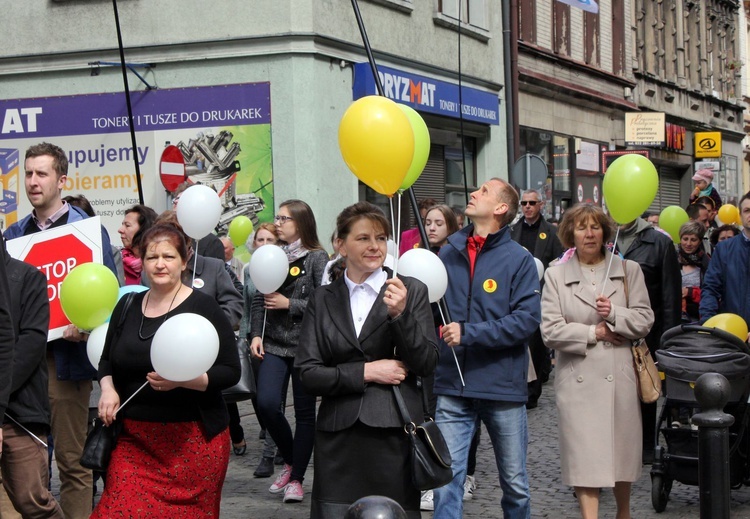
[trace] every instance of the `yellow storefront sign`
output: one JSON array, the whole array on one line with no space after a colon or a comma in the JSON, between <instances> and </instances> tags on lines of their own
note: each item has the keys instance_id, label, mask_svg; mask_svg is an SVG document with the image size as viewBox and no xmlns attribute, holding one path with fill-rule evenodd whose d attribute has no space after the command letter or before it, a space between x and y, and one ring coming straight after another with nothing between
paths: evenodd
<instances>
[{"instance_id":1,"label":"yellow storefront sign","mask_svg":"<svg viewBox=\"0 0 750 519\"><path fill-rule=\"evenodd\" d=\"M719 158L722 154L722 139L721 132L696 132L695 137L694 156L697 158Z\"/></svg>"}]
</instances>

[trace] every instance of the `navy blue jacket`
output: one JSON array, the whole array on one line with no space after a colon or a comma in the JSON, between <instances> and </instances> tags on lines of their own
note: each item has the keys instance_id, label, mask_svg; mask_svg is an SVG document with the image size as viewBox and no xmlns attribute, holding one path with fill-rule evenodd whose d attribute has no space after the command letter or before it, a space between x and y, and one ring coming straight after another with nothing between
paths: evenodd
<instances>
[{"instance_id":1,"label":"navy blue jacket","mask_svg":"<svg viewBox=\"0 0 750 519\"><path fill-rule=\"evenodd\" d=\"M750 322L750 241L742 233L730 239L719 242L713 253L703 280L700 305L700 318L702 322L717 314L724 313L733 313L742 317L746 322Z\"/></svg>"},{"instance_id":2,"label":"navy blue jacket","mask_svg":"<svg viewBox=\"0 0 750 519\"><path fill-rule=\"evenodd\" d=\"M511 239L507 226L489 236L476 259L473 281L470 281L470 267L466 241L473 231L473 224L449 237L447 244L441 248L439 256L445 265L448 275L448 287L445 296L451 320L462 324L461 344L454 348L467 386L462 387L453 356L445 343L440 341L440 356L435 378L435 394L522 403L527 401L528 339L538 328L541 318L540 285L533 255Z\"/></svg>"},{"instance_id":3,"label":"navy blue jacket","mask_svg":"<svg viewBox=\"0 0 750 519\"><path fill-rule=\"evenodd\" d=\"M86 350L86 342L74 343L63 339L59 339L48 343L48 347L52 349L55 356L56 374L57 380L92 380L97 372L91 365ZM4 234L5 239L8 240L34 233L39 231L29 214L18 222L10 226ZM110 240L106 230L102 225L102 246L103 262L117 277L117 270L114 262ZM88 218L87 214L77 207L69 205L67 223L73 223ZM33 229L28 228L33 225Z\"/></svg>"}]
</instances>

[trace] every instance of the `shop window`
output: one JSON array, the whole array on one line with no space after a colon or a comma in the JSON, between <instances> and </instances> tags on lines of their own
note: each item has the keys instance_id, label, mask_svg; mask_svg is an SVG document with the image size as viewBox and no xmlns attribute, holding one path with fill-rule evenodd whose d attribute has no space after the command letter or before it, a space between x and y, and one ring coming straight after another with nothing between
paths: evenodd
<instances>
[{"instance_id":1,"label":"shop window","mask_svg":"<svg viewBox=\"0 0 750 519\"><path fill-rule=\"evenodd\" d=\"M438 0L438 12L449 18L460 21L465 24L486 30L489 29L486 0Z\"/></svg>"},{"instance_id":2,"label":"shop window","mask_svg":"<svg viewBox=\"0 0 750 519\"><path fill-rule=\"evenodd\" d=\"M565 137L553 136L553 165L554 169L553 176L553 188L555 192L570 193L571 189L570 151L570 146L569 139Z\"/></svg>"},{"instance_id":3,"label":"shop window","mask_svg":"<svg viewBox=\"0 0 750 519\"><path fill-rule=\"evenodd\" d=\"M737 205L738 200L742 197L742 185L740 176L738 170L738 164L737 157L728 155L722 155L722 172L718 176L719 182L717 187L723 203Z\"/></svg>"}]
</instances>

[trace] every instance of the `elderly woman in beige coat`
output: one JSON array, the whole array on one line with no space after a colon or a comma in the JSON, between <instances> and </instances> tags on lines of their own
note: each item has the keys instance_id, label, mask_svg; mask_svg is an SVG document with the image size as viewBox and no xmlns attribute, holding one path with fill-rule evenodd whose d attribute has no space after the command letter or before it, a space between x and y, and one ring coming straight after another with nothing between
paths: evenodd
<instances>
[{"instance_id":1,"label":"elderly woman in beige coat","mask_svg":"<svg viewBox=\"0 0 750 519\"><path fill-rule=\"evenodd\" d=\"M600 207L584 203L566 211L557 233L564 246L576 248L568 260L547 270L543 295L541 332L546 345L558 352L555 381L556 401L558 411L562 477L564 483L575 487L583 519L597 518L600 488L613 487L617 505L617 519L630 519L630 501L631 483L640 477L642 436L640 406L630 347L632 340L644 337L652 326L654 318L641 269L637 263L611 256L603 245L611 238L613 225ZM609 279L603 281L611 257L612 263Z\"/></svg>"}]
</instances>

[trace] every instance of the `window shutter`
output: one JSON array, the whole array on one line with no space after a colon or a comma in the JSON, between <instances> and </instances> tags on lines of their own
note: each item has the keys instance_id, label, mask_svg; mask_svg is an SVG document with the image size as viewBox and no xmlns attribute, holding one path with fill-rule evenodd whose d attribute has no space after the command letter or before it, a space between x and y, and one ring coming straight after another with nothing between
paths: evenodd
<instances>
[{"instance_id":1,"label":"window shutter","mask_svg":"<svg viewBox=\"0 0 750 519\"><path fill-rule=\"evenodd\" d=\"M659 189L655 198L648 211L659 213L666 207L674 205L682 207L680 196L680 171L676 169L663 166L659 168Z\"/></svg>"},{"instance_id":2,"label":"window shutter","mask_svg":"<svg viewBox=\"0 0 750 519\"><path fill-rule=\"evenodd\" d=\"M444 203L445 199L445 171L444 146L433 144L431 147L427 163L422 173L413 186L415 197L419 200L426 198L433 198L439 203ZM414 217L412 214L411 224L415 225Z\"/></svg>"}]
</instances>

